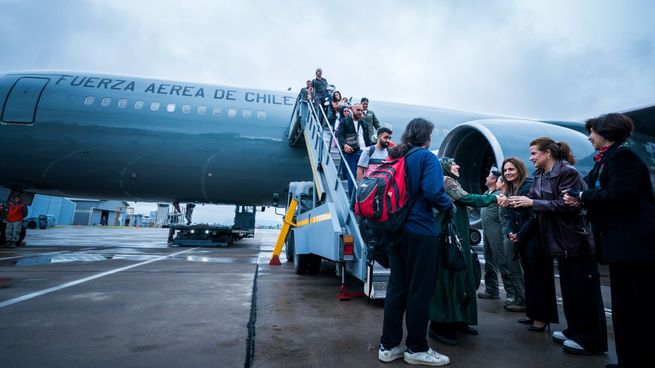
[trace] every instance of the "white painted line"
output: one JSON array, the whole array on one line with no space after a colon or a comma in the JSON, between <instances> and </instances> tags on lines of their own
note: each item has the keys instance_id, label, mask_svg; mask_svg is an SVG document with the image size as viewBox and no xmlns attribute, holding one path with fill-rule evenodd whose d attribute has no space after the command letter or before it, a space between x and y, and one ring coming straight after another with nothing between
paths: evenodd
<instances>
[{"instance_id":1,"label":"white painted line","mask_svg":"<svg viewBox=\"0 0 655 368\"><path fill-rule=\"evenodd\" d=\"M40 257L46 255L58 254L70 252L71 251L59 251L55 252L49 252L45 253L31 254L18 256L6 257L0 258L0 261L15 259L26 258L31 258Z\"/></svg>"},{"instance_id":2,"label":"white painted line","mask_svg":"<svg viewBox=\"0 0 655 368\"><path fill-rule=\"evenodd\" d=\"M0 308L15 304L24 301L43 295L76 285L99 278L133 268L165 259L171 257L198 249L199 248L192 248L190 249L142 262L128 266L108 271L85 278L70 282L57 286L32 293L19 297L5 301L0 303Z\"/></svg>"}]
</instances>

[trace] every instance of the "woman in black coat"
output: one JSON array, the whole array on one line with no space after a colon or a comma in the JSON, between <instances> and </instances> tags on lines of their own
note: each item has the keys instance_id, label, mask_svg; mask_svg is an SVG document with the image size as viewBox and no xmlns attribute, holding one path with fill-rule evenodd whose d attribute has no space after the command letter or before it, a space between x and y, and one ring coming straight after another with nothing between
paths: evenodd
<instances>
[{"instance_id":1,"label":"woman in black coat","mask_svg":"<svg viewBox=\"0 0 655 368\"><path fill-rule=\"evenodd\" d=\"M588 209L594 235L597 254L600 261L609 264L612 306L612 314L616 348L619 366L625 368L648 365L651 357L652 342L655 329L655 319L650 316L655 305L652 281L655 277L655 198L647 166L630 148L626 142L634 130L634 125L630 118L622 114L612 113L588 120L586 124L590 141L598 153L594 158L596 162L586 179L589 189L580 192L570 191L564 197L565 203L572 206L582 205Z\"/></svg>"},{"instance_id":2,"label":"woman in black coat","mask_svg":"<svg viewBox=\"0 0 655 368\"><path fill-rule=\"evenodd\" d=\"M564 313L567 321L567 329L553 332L553 341L563 344L563 349L570 353L587 355L607 351L607 332L598 269L594 253L593 239L581 209L564 204L563 195L564 190L582 190L584 186L581 174L572 166L576 161L566 142L556 142L547 136L533 140L530 144L530 159L537 169L534 173L535 181L527 196L516 196L508 198L514 207L532 208L539 230L542 245L546 254L551 257L557 257Z\"/></svg>"},{"instance_id":3,"label":"woman in black coat","mask_svg":"<svg viewBox=\"0 0 655 368\"><path fill-rule=\"evenodd\" d=\"M523 269L523 275L525 287L525 305L510 304L505 306L506 310L516 312L525 312L527 318L522 318L518 322L524 324L529 324L529 331L542 332L551 323L559 323L552 258L546 253L541 243L538 224L534 219L532 208L522 207L511 207L511 211L504 211L505 221L510 227L504 230L506 235L516 246L520 263ZM508 196L526 196L533 184L532 178L527 177L527 169L524 163L520 159L513 157L502 161L502 173L508 185Z\"/></svg>"}]
</instances>

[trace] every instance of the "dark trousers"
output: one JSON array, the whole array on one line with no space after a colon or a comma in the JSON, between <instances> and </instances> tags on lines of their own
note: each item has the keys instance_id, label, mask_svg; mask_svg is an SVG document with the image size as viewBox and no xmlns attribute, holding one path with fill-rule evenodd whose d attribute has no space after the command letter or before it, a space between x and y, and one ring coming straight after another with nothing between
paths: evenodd
<instances>
[{"instance_id":1,"label":"dark trousers","mask_svg":"<svg viewBox=\"0 0 655 368\"><path fill-rule=\"evenodd\" d=\"M655 306L655 297L652 284L655 273L655 262L644 262L640 263L609 263L611 292L613 326L619 367L627 368L648 366L651 356L651 349L653 349L653 334L655 330L655 320L651 315Z\"/></svg>"},{"instance_id":2,"label":"dark trousers","mask_svg":"<svg viewBox=\"0 0 655 368\"><path fill-rule=\"evenodd\" d=\"M556 295L554 278L553 261L551 257L541 254L531 255L529 256L520 250L519 255L523 270L525 290L525 297L526 317L548 323L558 323L559 321L556 299Z\"/></svg>"},{"instance_id":3,"label":"dark trousers","mask_svg":"<svg viewBox=\"0 0 655 368\"><path fill-rule=\"evenodd\" d=\"M558 265L564 313L567 323L567 328L563 332L566 336L579 344L588 351L595 352L607 352L607 329L600 285L599 274L595 258L592 254L583 256L558 257Z\"/></svg>"},{"instance_id":4,"label":"dark trousers","mask_svg":"<svg viewBox=\"0 0 655 368\"><path fill-rule=\"evenodd\" d=\"M437 238L418 234L405 232L397 243L388 246L391 273L388 285L384 308L383 330L380 344L387 350L401 344L403 335L403 314L405 318L407 331L406 346L413 352L428 351L428 346L426 336L428 321L430 301L435 288L438 253Z\"/></svg>"}]
</instances>

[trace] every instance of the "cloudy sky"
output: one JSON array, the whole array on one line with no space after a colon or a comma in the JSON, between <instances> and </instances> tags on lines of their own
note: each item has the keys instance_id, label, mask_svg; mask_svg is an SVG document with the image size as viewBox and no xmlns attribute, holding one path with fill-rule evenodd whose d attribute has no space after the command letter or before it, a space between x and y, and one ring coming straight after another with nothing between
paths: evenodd
<instances>
[{"instance_id":1,"label":"cloudy sky","mask_svg":"<svg viewBox=\"0 0 655 368\"><path fill-rule=\"evenodd\" d=\"M655 103L655 2L647 0L529 1L377 1L373 2L335 1L152 1L64 0L42 1L0 0L0 70L57 69L112 73L277 90L297 89L322 66L325 77L347 96L366 95L372 99L519 116L578 120L604 113ZM196 209L200 220L210 205Z\"/></svg>"}]
</instances>

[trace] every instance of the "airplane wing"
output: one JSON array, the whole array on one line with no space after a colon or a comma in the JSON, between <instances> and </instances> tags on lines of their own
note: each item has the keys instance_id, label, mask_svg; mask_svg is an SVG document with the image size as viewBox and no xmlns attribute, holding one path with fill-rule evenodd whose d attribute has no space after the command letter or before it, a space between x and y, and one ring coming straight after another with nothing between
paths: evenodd
<instances>
[{"instance_id":1,"label":"airplane wing","mask_svg":"<svg viewBox=\"0 0 655 368\"><path fill-rule=\"evenodd\" d=\"M629 116L633 121L635 125L636 132L652 136L655 136L655 104L650 106L644 107L627 111L621 112L624 114Z\"/></svg>"}]
</instances>

